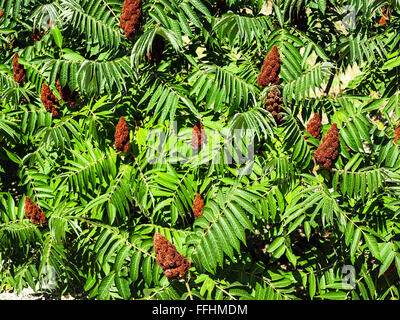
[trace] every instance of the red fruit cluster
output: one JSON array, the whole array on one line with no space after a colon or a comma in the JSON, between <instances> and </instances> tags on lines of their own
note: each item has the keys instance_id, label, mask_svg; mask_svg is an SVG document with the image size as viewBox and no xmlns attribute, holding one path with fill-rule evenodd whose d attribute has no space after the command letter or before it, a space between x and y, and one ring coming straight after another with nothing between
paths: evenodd
<instances>
[{"instance_id":1,"label":"red fruit cluster","mask_svg":"<svg viewBox=\"0 0 400 320\"><path fill-rule=\"evenodd\" d=\"M192 135L192 145L193 149L197 149L202 146L205 142L205 133L204 128L200 120L198 120L198 121L194 127L193 126Z\"/></svg>"},{"instance_id":2,"label":"red fruit cluster","mask_svg":"<svg viewBox=\"0 0 400 320\"><path fill-rule=\"evenodd\" d=\"M400 123L394 131L394 144L397 145L397 143L400 138Z\"/></svg>"},{"instance_id":3,"label":"red fruit cluster","mask_svg":"<svg viewBox=\"0 0 400 320\"><path fill-rule=\"evenodd\" d=\"M327 169L331 167L333 163L337 159L339 152L339 134L336 123L333 123L327 133L322 140L314 155L316 160L321 166L323 168Z\"/></svg>"},{"instance_id":4,"label":"red fruit cluster","mask_svg":"<svg viewBox=\"0 0 400 320\"><path fill-rule=\"evenodd\" d=\"M19 56L17 52L15 52L13 60L13 65L12 63L13 69L13 78L15 82L20 83L25 83L27 79L25 70L22 65L18 62L18 58Z\"/></svg>"},{"instance_id":5,"label":"red fruit cluster","mask_svg":"<svg viewBox=\"0 0 400 320\"><path fill-rule=\"evenodd\" d=\"M258 77L258 83L261 87L265 87L269 85L278 85L279 83L280 64L281 64L280 56L278 51L277 46L273 46L271 50L264 59L262 69Z\"/></svg>"},{"instance_id":6,"label":"red fruit cluster","mask_svg":"<svg viewBox=\"0 0 400 320\"><path fill-rule=\"evenodd\" d=\"M135 34L140 30L142 21L142 4L141 0L125 0L123 4L122 12L120 20L120 25L124 32L127 38L132 40Z\"/></svg>"},{"instance_id":7,"label":"red fruit cluster","mask_svg":"<svg viewBox=\"0 0 400 320\"><path fill-rule=\"evenodd\" d=\"M196 194L193 204L193 209L194 217L195 219L203 216L203 210L205 206L200 194Z\"/></svg>"},{"instance_id":8,"label":"red fruit cluster","mask_svg":"<svg viewBox=\"0 0 400 320\"><path fill-rule=\"evenodd\" d=\"M34 44L36 41L40 41L41 40L41 36L39 31L36 27L33 33L32 37Z\"/></svg>"},{"instance_id":9,"label":"red fruit cluster","mask_svg":"<svg viewBox=\"0 0 400 320\"><path fill-rule=\"evenodd\" d=\"M58 107L59 101L47 84L43 83L41 87L41 100L47 111L52 113L53 117L58 115L58 110L56 109L57 105Z\"/></svg>"},{"instance_id":10,"label":"red fruit cluster","mask_svg":"<svg viewBox=\"0 0 400 320\"><path fill-rule=\"evenodd\" d=\"M268 94L268 98L266 101L266 110L270 112L273 116L276 122L280 123L282 116L280 113L282 108L282 100L281 91L276 87L272 87Z\"/></svg>"},{"instance_id":11,"label":"red fruit cluster","mask_svg":"<svg viewBox=\"0 0 400 320\"><path fill-rule=\"evenodd\" d=\"M128 125L123 116L122 116L119 121L116 127L115 136L115 148L118 152L119 151L127 152L129 148L130 142L129 133L129 129Z\"/></svg>"},{"instance_id":12,"label":"red fruit cluster","mask_svg":"<svg viewBox=\"0 0 400 320\"><path fill-rule=\"evenodd\" d=\"M185 275L186 271L190 268L191 264L183 255L179 254L175 246L170 242L164 236L159 233L155 233L153 242L154 248L156 255L156 260L158 264L163 270L164 275L170 280L176 280Z\"/></svg>"},{"instance_id":13,"label":"red fruit cluster","mask_svg":"<svg viewBox=\"0 0 400 320\"><path fill-rule=\"evenodd\" d=\"M308 121L306 131L311 134L311 136L319 140L321 138L321 134L322 124L320 119L320 115L317 113L315 113L313 117ZM307 137L309 136L305 136L305 139L309 138Z\"/></svg>"},{"instance_id":14,"label":"red fruit cluster","mask_svg":"<svg viewBox=\"0 0 400 320\"><path fill-rule=\"evenodd\" d=\"M61 86L60 79L61 78L57 77L55 85L60 95L61 99L65 102L70 103L68 104L72 107L74 107L76 103L76 92L74 92L72 93L68 86L69 85L67 85L63 87Z\"/></svg>"},{"instance_id":15,"label":"red fruit cluster","mask_svg":"<svg viewBox=\"0 0 400 320\"><path fill-rule=\"evenodd\" d=\"M151 52L146 53L146 56L150 64L159 63L162 59L163 55L163 51L165 46L164 38L160 35L156 34L152 44L152 47Z\"/></svg>"},{"instance_id":16,"label":"red fruit cluster","mask_svg":"<svg viewBox=\"0 0 400 320\"><path fill-rule=\"evenodd\" d=\"M38 205L35 205L33 201L27 196L25 198L25 214L27 218L31 220L31 222L35 224L42 223L46 223L45 215Z\"/></svg>"}]
</instances>

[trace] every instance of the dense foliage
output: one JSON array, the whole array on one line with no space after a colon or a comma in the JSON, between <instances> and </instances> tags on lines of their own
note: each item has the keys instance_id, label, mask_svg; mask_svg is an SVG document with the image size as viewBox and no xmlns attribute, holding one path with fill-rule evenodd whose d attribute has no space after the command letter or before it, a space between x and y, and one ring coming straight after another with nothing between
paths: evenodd
<instances>
[{"instance_id":1,"label":"dense foliage","mask_svg":"<svg viewBox=\"0 0 400 320\"><path fill-rule=\"evenodd\" d=\"M399 86L400 48L400 0L292 0L288 1L236 0L0 0L0 291L21 290L29 286L38 291L79 292L96 299L399 299L400 266L399 238L400 188L400 95ZM49 287L49 272L55 275Z\"/></svg>"}]
</instances>

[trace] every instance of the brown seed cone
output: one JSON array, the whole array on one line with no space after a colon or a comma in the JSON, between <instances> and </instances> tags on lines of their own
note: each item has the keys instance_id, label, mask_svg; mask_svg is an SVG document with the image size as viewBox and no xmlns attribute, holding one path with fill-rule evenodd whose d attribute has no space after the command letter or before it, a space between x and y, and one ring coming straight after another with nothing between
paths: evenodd
<instances>
[{"instance_id":1,"label":"brown seed cone","mask_svg":"<svg viewBox=\"0 0 400 320\"><path fill-rule=\"evenodd\" d=\"M22 65L18 62L18 58L19 56L17 52L15 52L13 60L13 65L12 63L13 69L13 78L15 82L20 83L25 83L27 79L25 70Z\"/></svg>"},{"instance_id":2,"label":"brown seed cone","mask_svg":"<svg viewBox=\"0 0 400 320\"><path fill-rule=\"evenodd\" d=\"M41 37L39 29L35 28L34 32L33 33L32 37L34 44L36 41L40 41L41 39Z\"/></svg>"},{"instance_id":3,"label":"brown seed cone","mask_svg":"<svg viewBox=\"0 0 400 320\"><path fill-rule=\"evenodd\" d=\"M146 54L146 58L147 57L150 64L158 63L162 60L163 56L163 52L165 45L164 39L161 35L156 34L152 44L152 50Z\"/></svg>"},{"instance_id":4,"label":"brown seed cone","mask_svg":"<svg viewBox=\"0 0 400 320\"><path fill-rule=\"evenodd\" d=\"M119 151L127 152L129 148L130 144L129 132L129 128L128 125L123 116L122 116L119 121L116 127L115 136L115 148L118 152Z\"/></svg>"},{"instance_id":5,"label":"brown seed cone","mask_svg":"<svg viewBox=\"0 0 400 320\"><path fill-rule=\"evenodd\" d=\"M76 92L74 92L72 93L68 86L68 85L61 87L60 79L61 78L57 77L55 87L56 85L57 90L59 93L63 101L69 103L70 107L74 107L76 103Z\"/></svg>"},{"instance_id":6,"label":"brown seed cone","mask_svg":"<svg viewBox=\"0 0 400 320\"><path fill-rule=\"evenodd\" d=\"M398 143L399 138L400 140L400 124L399 124L396 129L395 128L393 135L394 133L394 144L397 145Z\"/></svg>"},{"instance_id":7,"label":"brown seed cone","mask_svg":"<svg viewBox=\"0 0 400 320\"><path fill-rule=\"evenodd\" d=\"M321 134L322 124L320 119L320 115L317 113L315 113L313 117L308 121L306 131L311 134L311 136L319 140L321 139ZM305 139L309 138L307 137L309 136L304 136Z\"/></svg>"},{"instance_id":8,"label":"brown seed cone","mask_svg":"<svg viewBox=\"0 0 400 320\"><path fill-rule=\"evenodd\" d=\"M262 68L260 73L258 76L257 82L259 86L264 87L271 85L275 85L279 84L279 73L281 69L281 61L277 46L273 46L271 50L267 55L264 60Z\"/></svg>"},{"instance_id":9,"label":"brown seed cone","mask_svg":"<svg viewBox=\"0 0 400 320\"><path fill-rule=\"evenodd\" d=\"M280 57L277 46L273 46L271 50L267 55L264 60L263 64L262 69L258 77L258 83L261 87L265 87L269 85L279 85L279 78L280 66L281 62Z\"/></svg>"},{"instance_id":10,"label":"brown seed cone","mask_svg":"<svg viewBox=\"0 0 400 320\"><path fill-rule=\"evenodd\" d=\"M321 166L323 168L327 169L331 167L333 163L337 159L339 152L339 134L336 123L333 123L327 133L323 138L321 143L317 149L314 156L316 160Z\"/></svg>"},{"instance_id":11,"label":"brown seed cone","mask_svg":"<svg viewBox=\"0 0 400 320\"><path fill-rule=\"evenodd\" d=\"M190 268L191 264L183 255L179 254L175 246L170 242L164 236L157 232L155 232L153 244L156 255L156 260L158 264L163 270L164 275L170 280L176 280L185 275L186 271Z\"/></svg>"},{"instance_id":12,"label":"brown seed cone","mask_svg":"<svg viewBox=\"0 0 400 320\"><path fill-rule=\"evenodd\" d=\"M42 223L46 223L46 219L44 214L40 207L37 205L35 205L33 201L27 196L25 198L25 214L27 218L31 220L31 222L35 224Z\"/></svg>"},{"instance_id":13,"label":"brown seed cone","mask_svg":"<svg viewBox=\"0 0 400 320\"><path fill-rule=\"evenodd\" d=\"M282 102L281 91L276 87L272 87L268 94L268 98L265 105L266 106L266 110L270 112L273 116L278 125L279 124L281 120L282 116L280 113L282 109Z\"/></svg>"},{"instance_id":14,"label":"brown seed cone","mask_svg":"<svg viewBox=\"0 0 400 320\"><path fill-rule=\"evenodd\" d=\"M193 204L193 209L194 217L195 219L203 216L203 210L205 206L200 194L196 194Z\"/></svg>"},{"instance_id":15,"label":"brown seed cone","mask_svg":"<svg viewBox=\"0 0 400 320\"><path fill-rule=\"evenodd\" d=\"M197 149L201 147L205 142L205 133L204 128L200 120L198 120L198 121L194 127L193 126L192 135L192 145L193 149Z\"/></svg>"},{"instance_id":16,"label":"brown seed cone","mask_svg":"<svg viewBox=\"0 0 400 320\"><path fill-rule=\"evenodd\" d=\"M140 30L142 22L142 4L141 0L125 0L123 4L122 12L120 20L120 25L128 39L133 40L134 35Z\"/></svg>"},{"instance_id":17,"label":"brown seed cone","mask_svg":"<svg viewBox=\"0 0 400 320\"><path fill-rule=\"evenodd\" d=\"M47 111L52 113L53 116L57 116L59 111L55 108L59 105L59 101L47 84L43 83L41 89L41 100Z\"/></svg>"}]
</instances>

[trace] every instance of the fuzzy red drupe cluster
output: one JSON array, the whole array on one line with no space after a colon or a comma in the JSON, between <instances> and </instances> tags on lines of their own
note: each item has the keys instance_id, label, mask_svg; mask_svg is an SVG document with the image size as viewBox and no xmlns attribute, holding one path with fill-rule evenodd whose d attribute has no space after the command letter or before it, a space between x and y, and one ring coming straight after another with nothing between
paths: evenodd
<instances>
[{"instance_id":1,"label":"fuzzy red drupe cluster","mask_svg":"<svg viewBox=\"0 0 400 320\"><path fill-rule=\"evenodd\" d=\"M190 268L191 264L183 255L179 254L175 246L162 235L159 233L155 233L153 242L154 248L156 255L156 260L158 264L163 270L164 275L170 280L176 280L185 275L186 271Z\"/></svg>"},{"instance_id":2,"label":"fuzzy red drupe cluster","mask_svg":"<svg viewBox=\"0 0 400 320\"><path fill-rule=\"evenodd\" d=\"M127 38L132 40L135 34L140 30L142 22L142 4L141 0L125 0L123 4L122 12L120 20L120 25L124 32Z\"/></svg>"},{"instance_id":3,"label":"fuzzy red drupe cluster","mask_svg":"<svg viewBox=\"0 0 400 320\"><path fill-rule=\"evenodd\" d=\"M63 87L61 85L60 79L61 78L57 77L55 85L60 95L61 99L65 102L70 103L68 104L72 107L74 107L76 103L76 92L71 92L71 91L68 85L67 85Z\"/></svg>"},{"instance_id":4,"label":"fuzzy red drupe cluster","mask_svg":"<svg viewBox=\"0 0 400 320\"><path fill-rule=\"evenodd\" d=\"M21 64L18 61L19 56L17 52L15 52L13 60L13 65L12 63L13 69L13 78L15 82L20 83L25 83L27 79L25 70Z\"/></svg>"},{"instance_id":5,"label":"fuzzy red drupe cluster","mask_svg":"<svg viewBox=\"0 0 400 320\"><path fill-rule=\"evenodd\" d=\"M27 196L25 198L25 214L27 218L31 220L31 222L35 224L42 223L46 223L45 215L38 205L35 205L33 201Z\"/></svg>"},{"instance_id":6,"label":"fuzzy red drupe cluster","mask_svg":"<svg viewBox=\"0 0 400 320\"><path fill-rule=\"evenodd\" d=\"M320 119L320 115L317 113L315 113L313 117L309 120L307 124L306 131L311 134L311 136L319 140L321 139L321 134L322 124ZM309 136L305 136L305 139L309 138L307 137Z\"/></svg>"},{"instance_id":7,"label":"fuzzy red drupe cluster","mask_svg":"<svg viewBox=\"0 0 400 320\"><path fill-rule=\"evenodd\" d=\"M262 87L265 87L269 85L278 85L279 83L280 64L281 64L280 56L278 51L277 46L274 45L271 50L264 59L262 68L260 74L259 74L257 83Z\"/></svg>"},{"instance_id":8,"label":"fuzzy red drupe cluster","mask_svg":"<svg viewBox=\"0 0 400 320\"><path fill-rule=\"evenodd\" d=\"M314 156L316 160L321 166L321 167L326 169L330 168L337 158L339 153L339 134L336 123L333 123L327 133L323 138L321 143L317 149Z\"/></svg>"},{"instance_id":9,"label":"fuzzy red drupe cluster","mask_svg":"<svg viewBox=\"0 0 400 320\"><path fill-rule=\"evenodd\" d=\"M205 142L205 133L204 128L200 120L198 120L198 121L194 127L193 126L192 135L192 145L193 149L197 149L201 147Z\"/></svg>"},{"instance_id":10,"label":"fuzzy red drupe cluster","mask_svg":"<svg viewBox=\"0 0 400 320\"><path fill-rule=\"evenodd\" d=\"M194 218L202 217L203 216L204 202L202 199L200 194L196 194L193 204L193 208Z\"/></svg>"},{"instance_id":11,"label":"fuzzy red drupe cluster","mask_svg":"<svg viewBox=\"0 0 400 320\"><path fill-rule=\"evenodd\" d=\"M280 113L282 108L282 100L281 91L276 87L272 87L268 94L268 98L266 101L266 110L270 112L273 116L276 122L279 124L282 117Z\"/></svg>"},{"instance_id":12,"label":"fuzzy red drupe cluster","mask_svg":"<svg viewBox=\"0 0 400 320\"><path fill-rule=\"evenodd\" d=\"M124 117L122 116L119 121L116 127L115 136L115 149L118 151L128 152L130 144L129 129L128 125Z\"/></svg>"},{"instance_id":13,"label":"fuzzy red drupe cluster","mask_svg":"<svg viewBox=\"0 0 400 320\"><path fill-rule=\"evenodd\" d=\"M163 52L165 45L164 38L156 33L152 45L152 50L146 54L146 56L150 64L158 63L162 60L163 56Z\"/></svg>"},{"instance_id":14,"label":"fuzzy red drupe cluster","mask_svg":"<svg viewBox=\"0 0 400 320\"><path fill-rule=\"evenodd\" d=\"M53 117L58 115L58 111L56 107L58 106L59 102L59 101L50 88L47 84L43 83L41 87L41 100L47 111L52 113Z\"/></svg>"}]
</instances>

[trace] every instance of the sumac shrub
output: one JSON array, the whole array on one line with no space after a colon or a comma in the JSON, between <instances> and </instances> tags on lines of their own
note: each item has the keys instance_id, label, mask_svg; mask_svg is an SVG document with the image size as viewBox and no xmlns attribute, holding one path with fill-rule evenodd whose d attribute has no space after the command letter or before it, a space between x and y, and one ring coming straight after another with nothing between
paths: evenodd
<instances>
[{"instance_id":1,"label":"sumac shrub","mask_svg":"<svg viewBox=\"0 0 400 320\"><path fill-rule=\"evenodd\" d=\"M398 300L400 275L400 103L399 77L400 73L400 1L259 0L71 0L55 1L33 0L0 0L0 299L12 292L20 296L30 287L39 297L58 298L69 295L77 299L123 300Z\"/></svg>"}]
</instances>

